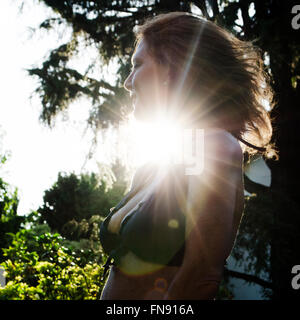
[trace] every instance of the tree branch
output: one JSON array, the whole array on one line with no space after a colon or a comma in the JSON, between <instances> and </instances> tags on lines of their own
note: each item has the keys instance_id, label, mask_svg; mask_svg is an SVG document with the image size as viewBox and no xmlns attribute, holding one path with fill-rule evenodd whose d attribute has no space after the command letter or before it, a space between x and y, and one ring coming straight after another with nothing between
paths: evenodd
<instances>
[{"instance_id":1,"label":"tree branch","mask_svg":"<svg viewBox=\"0 0 300 320\"><path fill-rule=\"evenodd\" d=\"M209 3L211 7L213 12L213 17L211 18L215 19L218 16L220 12L219 13L219 8L217 0L209 0Z\"/></svg>"},{"instance_id":2,"label":"tree branch","mask_svg":"<svg viewBox=\"0 0 300 320\"><path fill-rule=\"evenodd\" d=\"M246 281L251 283L255 283L265 288L273 289L274 288L273 284L260 278L256 276L243 273L236 271L230 270L226 268L224 270L224 275L233 277L245 280Z\"/></svg>"},{"instance_id":3,"label":"tree branch","mask_svg":"<svg viewBox=\"0 0 300 320\"><path fill-rule=\"evenodd\" d=\"M246 39L248 39L251 33L251 20L249 14L249 2L248 0L244 1L240 1L240 6L243 22L243 28L244 34Z\"/></svg>"}]
</instances>

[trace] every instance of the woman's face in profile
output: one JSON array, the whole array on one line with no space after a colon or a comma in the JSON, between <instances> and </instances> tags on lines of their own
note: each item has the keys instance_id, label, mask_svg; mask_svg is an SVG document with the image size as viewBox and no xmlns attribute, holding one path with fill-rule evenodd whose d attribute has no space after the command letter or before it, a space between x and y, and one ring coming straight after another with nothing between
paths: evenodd
<instances>
[{"instance_id":1,"label":"woman's face in profile","mask_svg":"<svg viewBox=\"0 0 300 320\"><path fill-rule=\"evenodd\" d=\"M157 63L147 50L147 45L145 40L141 40L138 45L134 54L132 57L132 70L124 84L125 89L129 91L133 99L134 115L137 120L144 121L150 121L160 115L164 105L165 105L167 94L168 69L167 67Z\"/></svg>"}]
</instances>

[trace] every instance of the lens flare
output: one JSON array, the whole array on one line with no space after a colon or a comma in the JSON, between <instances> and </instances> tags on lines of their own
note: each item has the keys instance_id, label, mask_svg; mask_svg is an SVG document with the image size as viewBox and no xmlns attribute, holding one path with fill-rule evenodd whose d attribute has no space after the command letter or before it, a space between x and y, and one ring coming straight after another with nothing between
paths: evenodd
<instances>
[{"instance_id":1,"label":"lens flare","mask_svg":"<svg viewBox=\"0 0 300 320\"><path fill-rule=\"evenodd\" d=\"M160 116L157 120L150 123L140 122L136 120L133 125L135 141L135 157L134 155L136 165L140 165L149 161L161 164L169 164L173 163L180 153L182 134L182 130L179 122L166 117Z\"/></svg>"}]
</instances>

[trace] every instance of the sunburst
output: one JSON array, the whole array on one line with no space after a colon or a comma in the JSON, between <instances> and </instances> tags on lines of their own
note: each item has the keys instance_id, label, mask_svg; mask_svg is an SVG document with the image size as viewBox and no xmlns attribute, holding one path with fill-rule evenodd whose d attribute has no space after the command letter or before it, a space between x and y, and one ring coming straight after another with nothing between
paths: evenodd
<instances>
[{"instance_id":1,"label":"sunburst","mask_svg":"<svg viewBox=\"0 0 300 320\"><path fill-rule=\"evenodd\" d=\"M140 165L147 162L154 162L160 164L170 164L176 162L180 153L180 149L182 136L182 129L179 122L172 120L172 121L166 117L161 117L150 123L146 123L133 120L132 129L134 130L135 150L134 160L136 165Z\"/></svg>"}]
</instances>

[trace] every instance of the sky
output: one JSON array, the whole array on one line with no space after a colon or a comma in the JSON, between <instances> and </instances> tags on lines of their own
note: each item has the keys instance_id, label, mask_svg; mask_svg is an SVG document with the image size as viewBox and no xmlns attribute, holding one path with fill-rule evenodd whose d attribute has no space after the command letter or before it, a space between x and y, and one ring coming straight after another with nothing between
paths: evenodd
<instances>
[{"instance_id":1,"label":"sky","mask_svg":"<svg viewBox=\"0 0 300 320\"><path fill-rule=\"evenodd\" d=\"M0 134L0 150L2 154L6 151L10 153L9 159L1 170L1 177L13 186L17 187L20 201L17 214L27 214L31 210L35 210L41 205L44 191L52 186L56 180L59 171L79 173L83 164L90 145L91 134L83 135L88 114L87 109L82 103L72 105L70 115L72 115L69 122L57 121L55 128L51 130L39 122L39 116L41 109L41 104L37 96L29 99L37 85L37 81L28 75L25 69L40 64L51 48L57 47L59 42L65 41L52 35L37 33L32 36L30 29L38 26L49 14L50 10L38 4L25 6L22 14L18 11L17 1L5 1L0 1L0 19L1 41L0 61L1 79Z\"/></svg>"},{"instance_id":2,"label":"sky","mask_svg":"<svg viewBox=\"0 0 300 320\"><path fill-rule=\"evenodd\" d=\"M58 172L71 172L80 173L90 146L92 135L90 131L83 135L88 115L88 105L82 100L70 107L70 118L68 122L57 120L54 128L50 129L40 123L39 119L41 104L37 96L30 97L37 86L37 80L27 75L26 68L40 65L51 49L55 48L69 38L68 29L63 29L60 38L54 33L50 34L31 31L53 13L50 9L28 0L20 14L16 0L6 0L0 2L0 26L2 43L0 52L1 88L0 121L0 153L9 152L10 156L6 164L0 170L0 176L12 186L18 188L19 201L18 214L27 214L32 210L37 210L43 202L44 191L50 188L57 179ZM264 162L259 159L253 167L248 170L249 178L262 184L269 185L270 181L270 173ZM97 158L87 162L86 171L97 171L96 162Z\"/></svg>"}]
</instances>

